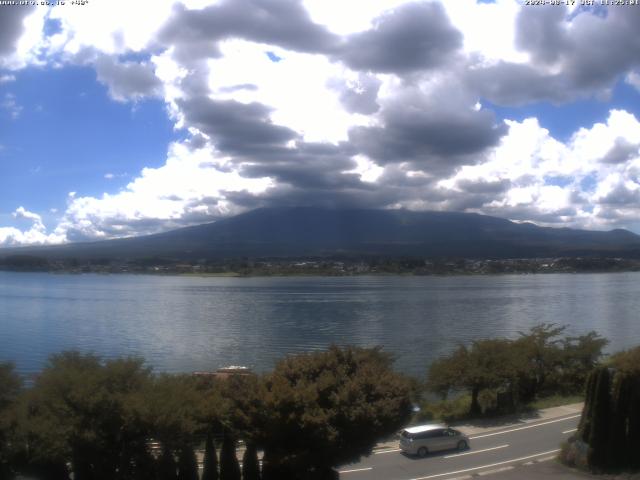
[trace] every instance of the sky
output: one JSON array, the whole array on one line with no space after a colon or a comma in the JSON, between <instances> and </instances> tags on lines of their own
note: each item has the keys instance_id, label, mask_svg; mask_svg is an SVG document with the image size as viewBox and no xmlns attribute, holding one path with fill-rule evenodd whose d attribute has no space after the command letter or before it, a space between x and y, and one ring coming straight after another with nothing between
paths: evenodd
<instances>
[{"instance_id":1,"label":"sky","mask_svg":"<svg viewBox=\"0 0 640 480\"><path fill-rule=\"evenodd\" d=\"M313 206L474 212L547 226L608 230L622 227L640 234L640 35L640 5L586 5L570 0L563 5L528 5L520 1L294 0L69 0L48 1L5 0L0 1L0 247L73 242L142 235L213 221L264 206Z\"/></svg>"}]
</instances>

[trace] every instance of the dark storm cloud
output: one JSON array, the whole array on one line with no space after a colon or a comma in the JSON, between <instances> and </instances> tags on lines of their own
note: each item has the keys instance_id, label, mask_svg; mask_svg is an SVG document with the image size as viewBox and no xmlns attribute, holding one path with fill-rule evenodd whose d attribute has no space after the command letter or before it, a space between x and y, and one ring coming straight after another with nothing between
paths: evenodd
<instances>
[{"instance_id":1,"label":"dark storm cloud","mask_svg":"<svg viewBox=\"0 0 640 480\"><path fill-rule=\"evenodd\" d=\"M19 5L9 5L0 7L0 57L12 54L16 47L18 41L24 30L23 22L26 17L34 11L36 7Z\"/></svg>"},{"instance_id":2,"label":"dark storm cloud","mask_svg":"<svg viewBox=\"0 0 640 480\"><path fill-rule=\"evenodd\" d=\"M558 47L566 44L566 32L564 23L566 16L567 10L563 5L555 8L522 9L516 20L516 45L519 49L530 53L535 62L551 63L556 61L562 53L562 49Z\"/></svg>"},{"instance_id":3,"label":"dark storm cloud","mask_svg":"<svg viewBox=\"0 0 640 480\"><path fill-rule=\"evenodd\" d=\"M197 97L190 100L178 102L187 124L197 129L210 137L216 150L231 157L241 175L248 178L270 177L278 182L303 188L323 188L339 190L343 188L364 188L357 174L347 173L358 165L351 157L357 152L347 143L336 145L328 143L311 143L301 141L297 133L286 127L272 123L269 118L271 110L262 104L256 103L245 104L230 100L215 100Z\"/></svg>"},{"instance_id":4,"label":"dark storm cloud","mask_svg":"<svg viewBox=\"0 0 640 480\"><path fill-rule=\"evenodd\" d=\"M640 204L640 191L635 189L631 189L621 182L614 187L607 195L599 200L599 203L603 205L618 206L623 206L627 205L635 207Z\"/></svg>"},{"instance_id":5,"label":"dark storm cloud","mask_svg":"<svg viewBox=\"0 0 640 480\"><path fill-rule=\"evenodd\" d=\"M620 74L635 66L640 65L640 39L637 33L640 29L640 9L624 7L618 9L610 8L606 18L602 18L592 15L579 15L574 21L566 42L567 49L563 54L567 73L578 87L591 88L605 86L616 80ZM562 48L566 45L558 45Z\"/></svg>"},{"instance_id":6,"label":"dark storm cloud","mask_svg":"<svg viewBox=\"0 0 640 480\"><path fill-rule=\"evenodd\" d=\"M475 110L469 105L457 102L455 95L464 96L464 92L457 92L454 87L438 91L428 97L415 92L399 96L383 109L380 115L382 126L368 127L355 127L350 130L349 137L355 148L381 164L411 162L421 169L431 173L440 174L465 163L474 163L480 160L479 155L488 148L497 145L500 139L506 132L506 125L497 125L494 113L486 110Z\"/></svg>"},{"instance_id":7,"label":"dark storm cloud","mask_svg":"<svg viewBox=\"0 0 640 480\"><path fill-rule=\"evenodd\" d=\"M136 99L149 96L156 96L161 93L162 83L155 75L153 65L147 63L125 62L121 63L112 57L102 56L96 60L95 64L98 80L108 86L109 92L112 97L117 100Z\"/></svg>"},{"instance_id":8,"label":"dark storm cloud","mask_svg":"<svg viewBox=\"0 0 640 480\"><path fill-rule=\"evenodd\" d=\"M231 100L213 100L207 97L195 97L190 99L179 101L178 104L185 118L187 124L196 128L211 138L216 148L223 153L244 157L259 156L270 153L275 149L284 147L286 143L297 138L298 134L289 128L271 123L269 116L271 110L264 105L257 102L246 104Z\"/></svg>"},{"instance_id":9,"label":"dark storm cloud","mask_svg":"<svg viewBox=\"0 0 640 480\"><path fill-rule=\"evenodd\" d=\"M640 144L634 144L619 136L615 141L614 145L601 160L602 163L611 164L618 164L625 163L630 160L639 155Z\"/></svg>"},{"instance_id":10,"label":"dark storm cloud","mask_svg":"<svg viewBox=\"0 0 640 480\"><path fill-rule=\"evenodd\" d=\"M456 181L456 187L466 193L473 194L488 194L494 197L499 194L506 192L511 186L510 180L506 179L491 181L487 181L482 179L478 180L472 180L467 179L463 180Z\"/></svg>"},{"instance_id":11,"label":"dark storm cloud","mask_svg":"<svg viewBox=\"0 0 640 480\"><path fill-rule=\"evenodd\" d=\"M331 33L323 26L314 23L307 12L298 0L227 0L220 3L197 10L190 10L181 4L177 4L171 19L159 34L160 42L174 46L177 58L184 61L206 57L214 57L219 55L216 42L228 38L242 38L247 40L275 45L292 50L311 53L327 53L332 51L338 46L339 38Z\"/></svg>"},{"instance_id":12,"label":"dark storm cloud","mask_svg":"<svg viewBox=\"0 0 640 480\"><path fill-rule=\"evenodd\" d=\"M559 103L606 92L623 74L640 65L640 37L636 34L640 29L640 9L625 7L608 9L605 17L586 12L580 13L568 23L565 9L561 7L542 7L534 9L521 9L516 22L516 43L519 48L531 55L531 64L516 64L502 61L488 66L477 65L468 71L467 78L469 85L476 89L480 95L500 105L520 105L533 102L548 101ZM553 74L546 68L554 65Z\"/></svg>"},{"instance_id":13,"label":"dark storm cloud","mask_svg":"<svg viewBox=\"0 0 640 480\"><path fill-rule=\"evenodd\" d=\"M342 79L333 79L328 82L328 86L339 93L339 100L346 110L351 113L358 113L367 115L372 114L378 111L380 107L377 101L378 92L382 82L377 77L370 75L360 74L356 83L350 83Z\"/></svg>"},{"instance_id":14,"label":"dark storm cloud","mask_svg":"<svg viewBox=\"0 0 640 480\"><path fill-rule=\"evenodd\" d=\"M303 188L286 184L280 184L258 195L244 191L240 192L225 192L226 199L241 207L250 209L261 207L298 206L348 207L355 208L383 208L408 198L406 189L394 188L383 186L364 188L344 188L339 190L328 188Z\"/></svg>"},{"instance_id":15,"label":"dark storm cloud","mask_svg":"<svg viewBox=\"0 0 640 480\"><path fill-rule=\"evenodd\" d=\"M403 5L376 19L372 29L349 36L340 53L337 57L354 70L390 73L405 73L437 67L446 62L462 45L462 34L452 26L441 4L432 2L421 2Z\"/></svg>"},{"instance_id":16,"label":"dark storm cloud","mask_svg":"<svg viewBox=\"0 0 640 480\"><path fill-rule=\"evenodd\" d=\"M470 88L474 89L481 97L485 98L498 105L518 106L533 102L546 100L558 103L566 101L578 94L567 77L558 74L550 75L542 73L530 65L512 63L501 61L487 67L468 70L466 78Z\"/></svg>"},{"instance_id":17,"label":"dark storm cloud","mask_svg":"<svg viewBox=\"0 0 640 480\"><path fill-rule=\"evenodd\" d=\"M347 188L367 189L371 187L362 182L357 174L348 172L357 166L356 162L351 158L352 152L347 144L336 145L325 143L315 143L297 142L293 148L276 149L254 157L241 165L239 172L242 176L253 178L268 177L274 178L279 183L283 183L305 189L317 189L321 188L339 190Z\"/></svg>"}]
</instances>

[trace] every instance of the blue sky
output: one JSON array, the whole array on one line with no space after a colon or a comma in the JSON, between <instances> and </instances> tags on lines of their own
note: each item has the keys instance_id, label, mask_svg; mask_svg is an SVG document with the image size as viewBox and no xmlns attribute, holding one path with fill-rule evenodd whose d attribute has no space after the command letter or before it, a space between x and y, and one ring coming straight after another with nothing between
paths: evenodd
<instances>
[{"instance_id":1,"label":"blue sky","mask_svg":"<svg viewBox=\"0 0 640 480\"><path fill-rule=\"evenodd\" d=\"M387 0L348 4L334 0L285 0L284 10L265 0L166 0L128 4L121 1L97 0L83 6L33 7L0 5L0 247L141 235L218 219L260 206L294 205L468 211L545 225L597 229L627 228L640 233L640 46L631 41L640 26L640 6L596 10L552 6L532 8L511 0L454 2Z\"/></svg>"},{"instance_id":2,"label":"blue sky","mask_svg":"<svg viewBox=\"0 0 640 480\"><path fill-rule=\"evenodd\" d=\"M0 96L11 95L22 109L15 119L8 110L2 112L3 147L0 168L0 187L3 205L20 205L28 200L29 208L43 213L46 223L54 225L56 216L50 210L65 211L68 192L75 192L79 195L98 195L103 192L116 192L123 187L145 167L157 168L163 165L169 142L180 137L180 131L174 131L172 122L168 119L164 103L159 100L146 100L134 106L109 100L105 86L98 83L94 69L86 67L71 67L59 69L31 67L15 73L16 80L0 87Z\"/></svg>"}]
</instances>

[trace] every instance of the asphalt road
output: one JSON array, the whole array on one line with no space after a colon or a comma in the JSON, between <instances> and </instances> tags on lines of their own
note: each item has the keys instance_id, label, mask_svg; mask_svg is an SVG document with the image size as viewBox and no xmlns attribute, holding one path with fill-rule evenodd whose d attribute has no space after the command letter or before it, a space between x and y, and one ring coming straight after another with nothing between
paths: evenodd
<instances>
[{"instance_id":1,"label":"asphalt road","mask_svg":"<svg viewBox=\"0 0 640 480\"><path fill-rule=\"evenodd\" d=\"M575 431L580 415L573 414L553 419L511 426L470 436L470 448L462 452L453 451L433 453L424 458L408 457L396 449L378 451L358 463L339 468L341 480L445 480L498 471L513 465L518 465L533 461L539 461L553 457L558 453L561 442Z\"/></svg>"}]
</instances>

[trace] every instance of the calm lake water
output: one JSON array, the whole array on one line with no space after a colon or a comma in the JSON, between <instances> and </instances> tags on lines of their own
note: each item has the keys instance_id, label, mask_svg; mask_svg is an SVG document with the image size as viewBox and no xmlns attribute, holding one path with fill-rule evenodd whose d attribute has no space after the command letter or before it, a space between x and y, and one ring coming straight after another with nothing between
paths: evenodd
<instances>
[{"instance_id":1,"label":"calm lake water","mask_svg":"<svg viewBox=\"0 0 640 480\"><path fill-rule=\"evenodd\" d=\"M593 329L610 340L609 352L640 344L640 273L570 275L566 274L456 277L367 277L213 278L118 275L62 275L0 272L0 360L12 360L22 374L33 374L43 367L49 354L69 349L94 352L104 357L142 355L156 370L174 372L215 369L229 364L245 364L260 372L269 369L285 354L321 349L332 343L367 346L380 345L397 356L396 368L422 378L431 360L452 350L458 342L497 336L516 337L518 332L545 321L569 325L568 334L581 334Z\"/></svg>"}]
</instances>

